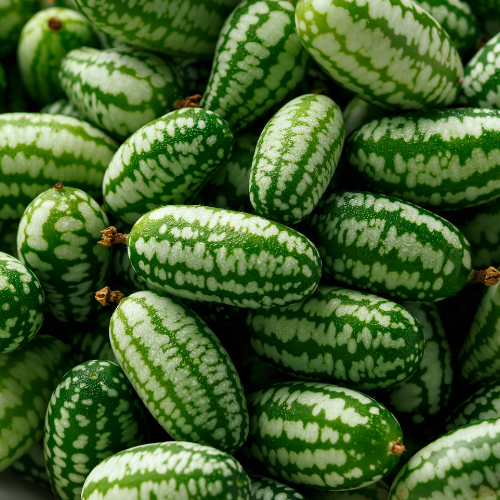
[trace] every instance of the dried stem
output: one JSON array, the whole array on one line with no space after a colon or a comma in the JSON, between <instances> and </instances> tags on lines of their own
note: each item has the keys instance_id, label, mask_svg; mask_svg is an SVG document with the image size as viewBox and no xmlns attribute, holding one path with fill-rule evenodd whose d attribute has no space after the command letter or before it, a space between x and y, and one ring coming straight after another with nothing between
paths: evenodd
<instances>
[{"instance_id":1,"label":"dried stem","mask_svg":"<svg viewBox=\"0 0 500 500\"><path fill-rule=\"evenodd\" d=\"M117 230L113 225L100 232L104 235L102 236L102 240L97 243L109 247L117 243L122 243L126 244L127 240L128 234L120 233Z\"/></svg>"},{"instance_id":2,"label":"dried stem","mask_svg":"<svg viewBox=\"0 0 500 500\"><path fill-rule=\"evenodd\" d=\"M470 281L483 283L486 286L493 286L497 284L500 280L500 272L494 267L490 266L488 269L484 270L477 271L473 271L473 272L470 278Z\"/></svg>"},{"instance_id":3,"label":"dried stem","mask_svg":"<svg viewBox=\"0 0 500 500\"><path fill-rule=\"evenodd\" d=\"M122 292L118 291L112 291L108 285L106 287L99 291L95 293L95 298L101 305L106 306L112 303L119 303L126 296Z\"/></svg>"},{"instance_id":4,"label":"dried stem","mask_svg":"<svg viewBox=\"0 0 500 500\"><path fill-rule=\"evenodd\" d=\"M312 91L311 93L319 95L322 95L327 93L327 90L325 88L322 88L313 90Z\"/></svg>"},{"instance_id":5,"label":"dried stem","mask_svg":"<svg viewBox=\"0 0 500 500\"><path fill-rule=\"evenodd\" d=\"M401 442L401 437L398 437L397 441L391 443L390 448L390 453L397 454L395 455L401 456L406 449L404 445Z\"/></svg>"},{"instance_id":6,"label":"dried stem","mask_svg":"<svg viewBox=\"0 0 500 500\"><path fill-rule=\"evenodd\" d=\"M48 20L48 25L49 29L53 31L58 32L62 29L62 24L59 18L55 17L53 17Z\"/></svg>"},{"instance_id":7,"label":"dried stem","mask_svg":"<svg viewBox=\"0 0 500 500\"><path fill-rule=\"evenodd\" d=\"M199 108L199 100L203 97L199 94L197 94L186 98L178 100L174 105L175 109L192 108Z\"/></svg>"},{"instance_id":8,"label":"dried stem","mask_svg":"<svg viewBox=\"0 0 500 500\"><path fill-rule=\"evenodd\" d=\"M63 189L64 187L63 183L59 182L54 185L54 189L58 191Z\"/></svg>"}]
</instances>

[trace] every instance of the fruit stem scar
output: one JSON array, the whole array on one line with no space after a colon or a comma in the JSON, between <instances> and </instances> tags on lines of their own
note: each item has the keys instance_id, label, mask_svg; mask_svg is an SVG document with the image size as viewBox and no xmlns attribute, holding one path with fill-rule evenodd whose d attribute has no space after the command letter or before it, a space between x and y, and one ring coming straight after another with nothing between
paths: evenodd
<instances>
[{"instance_id":1,"label":"fruit stem scar","mask_svg":"<svg viewBox=\"0 0 500 500\"><path fill-rule=\"evenodd\" d=\"M404 445L401 442L401 437L398 437L397 441L394 442L390 444L390 453L397 454L395 455L401 456L406 449Z\"/></svg>"},{"instance_id":2,"label":"fruit stem scar","mask_svg":"<svg viewBox=\"0 0 500 500\"><path fill-rule=\"evenodd\" d=\"M102 305L105 306L109 305L111 303L115 303L119 304L120 302L125 296L121 291L112 291L108 285L106 287L96 292L95 295L96 300Z\"/></svg>"},{"instance_id":3,"label":"fruit stem scar","mask_svg":"<svg viewBox=\"0 0 500 500\"><path fill-rule=\"evenodd\" d=\"M62 29L62 24L59 18L55 17L53 17L48 20L48 25L49 29L53 31L58 32Z\"/></svg>"},{"instance_id":4,"label":"fruit stem scar","mask_svg":"<svg viewBox=\"0 0 500 500\"><path fill-rule=\"evenodd\" d=\"M469 281L482 283L486 286L493 286L497 284L500 280L500 272L494 267L490 266L488 269L484 270L477 271L473 271Z\"/></svg>"},{"instance_id":5,"label":"fruit stem scar","mask_svg":"<svg viewBox=\"0 0 500 500\"><path fill-rule=\"evenodd\" d=\"M192 108L199 108L199 100L203 97L199 94L195 94L197 95L190 96L184 99L179 99L181 100L176 101L174 105L175 109Z\"/></svg>"},{"instance_id":6,"label":"fruit stem scar","mask_svg":"<svg viewBox=\"0 0 500 500\"><path fill-rule=\"evenodd\" d=\"M97 243L109 247L117 243L122 243L126 244L128 235L123 233L118 233L117 229L113 226L111 226L100 232L102 233L102 240Z\"/></svg>"},{"instance_id":7,"label":"fruit stem scar","mask_svg":"<svg viewBox=\"0 0 500 500\"><path fill-rule=\"evenodd\" d=\"M325 88L322 88L313 90L312 91L311 93L318 95L326 95L327 91Z\"/></svg>"},{"instance_id":8,"label":"fruit stem scar","mask_svg":"<svg viewBox=\"0 0 500 500\"><path fill-rule=\"evenodd\" d=\"M64 189L64 184L60 182L59 182L54 185L54 189L58 191Z\"/></svg>"}]
</instances>

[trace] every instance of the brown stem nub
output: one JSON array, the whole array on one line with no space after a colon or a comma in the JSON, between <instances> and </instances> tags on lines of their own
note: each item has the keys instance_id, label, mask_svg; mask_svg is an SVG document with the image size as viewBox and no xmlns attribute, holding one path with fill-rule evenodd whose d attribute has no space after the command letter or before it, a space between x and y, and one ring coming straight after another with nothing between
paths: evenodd
<instances>
[{"instance_id":1,"label":"brown stem nub","mask_svg":"<svg viewBox=\"0 0 500 500\"><path fill-rule=\"evenodd\" d=\"M322 89L318 89L312 90L312 93L315 94L319 95L322 94L326 94L327 90L324 88L320 88Z\"/></svg>"},{"instance_id":2,"label":"brown stem nub","mask_svg":"<svg viewBox=\"0 0 500 500\"><path fill-rule=\"evenodd\" d=\"M483 283L486 286L493 286L500 282L500 272L494 267L490 266L488 269L484 270L477 271L473 271L471 276L470 281Z\"/></svg>"},{"instance_id":3,"label":"brown stem nub","mask_svg":"<svg viewBox=\"0 0 500 500\"><path fill-rule=\"evenodd\" d=\"M59 18L55 17L53 17L48 20L48 25L49 29L53 31L58 32L62 29L62 24Z\"/></svg>"},{"instance_id":4,"label":"brown stem nub","mask_svg":"<svg viewBox=\"0 0 500 500\"><path fill-rule=\"evenodd\" d=\"M404 445L401 442L401 437L398 437L397 441L391 443L390 448L390 453L397 454L395 455L401 456L406 449Z\"/></svg>"},{"instance_id":5,"label":"brown stem nub","mask_svg":"<svg viewBox=\"0 0 500 500\"><path fill-rule=\"evenodd\" d=\"M186 98L178 100L174 105L175 109L192 108L199 108L199 100L203 97L199 94L197 94Z\"/></svg>"},{"instance_id":6,"label":"brown stem nub","mask_svg":"<svg viewBox=\"0 0 500 500\"><path fill-rule=\"evenodd\" d=\"M59 182L54 185L54 189L58 191L64 188L64 187L63 183Z\"/></svg>"},{"instance_id":7,"label":"brown stem nub","mask_svg":"<svg viewBox=\"0 0 500 500\"><path fill-rule=\"evenodd\" d=\"M99 291L95 293L95 298L101 305L106 306L112 303L119 303L126 296L122 292L118 291L112 291L108 285L106 287Z\"/></svg>"},{"instance_id":8,"label":"brown stem nub","mask_svg":"<svg viewBox=\"0 0 500 500\"><path fill-rule=\"evenodd\" d=\"M97 243L109 247L117 243L126 243L128 235L123 233L119 233L113 225L100 232L104 235L102 236L102 240Z\"/></svg>"}]
</instances>

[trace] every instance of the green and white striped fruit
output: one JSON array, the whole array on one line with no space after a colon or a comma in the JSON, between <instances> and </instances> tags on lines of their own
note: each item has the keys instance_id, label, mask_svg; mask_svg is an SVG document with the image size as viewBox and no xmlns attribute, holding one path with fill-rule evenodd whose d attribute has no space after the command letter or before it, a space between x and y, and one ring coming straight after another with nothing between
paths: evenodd
<instances>
[{"instance_id":1,"label":"green and white striped fruit","mask_svg":"<svg viewBox=\"0 0 500 500\"><path fill-rule=\"evenodd\" d=\"M402 432L398 422L388 410L374 400L360 393L337 386L310 382L286 382L274 384L270 388L251 394L248 398L250 417L250 435L244 449L249 456L272 476L280 478L289 483L305 485L320 490L341 490L361 488L377 481L389 472L399 460L395 447L399 445Z\"/></svg>"},{"instance_id":2,"label":"green and white striped fruit","mask_svg":"<svg viewBox=\"0 0 500 500\"><path fill-rule=\"evenodd\" d=\"M231 359L217 338L199 316L177 300L157 291L136 292L121 301L113 314L110 324L110 339L117 360L147 408L165 430L176 440L187 440L215 447L234 454L241 446L248 435L248 414L242 386Z\"/></svg>"},{"instance_id":3,"label":"green and white striped fruit","mask_svg":"<svg viewBox=\"0 0 500 500\"><path fill-rule=\"evenodd\" d=\"M35 444L8 469L25 480L44 488L50 489L50 484L45 465L45 462L43 450L43 443L40 441Z\"/></svg>"},{"instance_id":4,"label":"green and white striped fruit","mask_svg":"<svg viewBox=\"0 0 500 500\"><path fill-rule=\"evenodd\" d=\"M134 225L127 241L130 261L138 275L156 288L178 297L201 301L214 302L254 309L263 307L282 306L302 301L315 291L321 276L321 261L318 251L305 236L280 224L241 212L198 206L177 206L173 205L156 209L146 214Z\"/></svg>"},{"instance_id":5,"label":"green and white striped fruit","mask_svg":"<svg viewBox=\"0 0 500 500\"><path fill-rule=\"evenodd\" d=\"M15 51L19 36L24 25L35 13L38 9L37 2L29 0L0 0L0 57L5 56Z\"/></svg>"},{"instance_id":6,"label":"green and white striped fruit","mask_svg":"<svg viewBox=\"0 0 500 500\"><path fill-rule=\"evenodd\" d=\"M499 449L500 427L500 418L494 418L473 423L449 433L433 442L416 453L398 474L391 487L390 500L397 500L414 498L423 500L432 498L453 499L472 499L489 498L494 499L498 497L498 481L497 477L500 473Z\"/></svg>"},{"instance_id":7,"label":"green and white striped fruit","mask_svg":"<svg viewBox=\"0 0 500 500\"><path fill-rule=\"evenodd\" d=\"M213 66L209 82L200 105L206 109L214 111L227 120L234 133L241 131L260 117L285 100L300 83L304 76L308 57L301 44L295 29L293 3L286 0L243 0L225 22L219 35Z\"/></svg>"},{"instance_id":8,"label":"green and white striped fruit","mask_svg":"<svg viewBox=\"0 0 500 500\"><path fill-rule=\"evenodd\" d=\"M345 127L345 134L346 138L357 128L375 119L382 118L390 114L387 110L376 105L370 103L358 97L351 99L343 110L344 123Z\"/></svg>"},{"instance_id":9,"label":"green and white striped fruit","mask_svg":"<svg viewBox=\"0 0 500 500\"><path fill-rule=\"evenodd\" d=\"M210 447L187 442L168 442L140 446L118 453L100 463L90 474L85 483L81 500L117 500L145 498L196 500L250 500L250 480L240 464L232 456Z\"/></svg>"},{"instance_id":10,"label":"green and white striped fruit","mask_svg":"<svg viewBox=\"0 0 500 500\"><path fill-rule=\"evenodd\" d=\"M251 494L250 499L253 500L307 500L304 496L290 487L276 481L263 476L252 475L251 480Z\"/></svg>"},{"instance_id":11,"label":"green and white striped fruit","mask_svg":"<svg viewBox=\"0 0 500 500\"><path fill-rule=\"evenodd\" d=\"M390 489L383 481L379 481L364 487L349 491L327 492L321 492L310 489L305 490L308 500L388 500Z\"/></svg>"},{"instance_id":12,"label":"green and white striped fruit","mask_svg":"<svg viewBox=\"0 0 500 500\"><path fill-rule=\"evenodd\" d=\"M385 193L425 207L440 210L453 210L481 204L500 196L500 156L497 137L500 132L500 110L461 109L437 110L381 118L365 124L350 136L346 142L346 158L361 180L372 190Z\"/></svg>"},{"instance_id":13,"label":"green and white striped fruit","mask_svg":"<svg viewBox=\"0 0 500 500\"><path fill-rule=\"evenodd\" d=\"M351 2L347 0L299 0L296 10L296 21L297 31L305 48L314 59L335 81L365 100L390 109L416 109L447 106L455 100L463 74L462 63L450 37L436 20L418 6L405 0L375 0L368 2Z\"/></svg>"},{"instance_id":14,"label":"green and white striped fruit","mask_svg":"<svg viewBox=\"0 0 500 500\"><path fill-rule=\"evenodd\" d=\"M116 364L102 360L91 360L77 366L66 373L52 394L45 418L44 447L45 462L52 489L57 500L80 500L82 487L88 474L104 459L120 451L142 444L145 430L144 415L140 401L122 371Z\"/></svg>"},{"instance_id":15,"label":"green and white striped fruit","mask_svg":"<svg viewBox=\"0 0 500 500\"><path fill-rule=\"evenodd\" d=\"M120 245L113 249L113 256L111 265L112 275L111 281L115 283L114 288L118 289L126 295L139 291L150 290L154 290L155 288L146 282L143 278L139 277L130 262L127 247Z\"/></svg>"},{"instance_id":16,"label":"green and white striped fruit","mask_svg":"<svg viewBox=\"0 0 500 500\"><path fill-rule=\"evenodd\" d=\"M424 209L392 197L357 191L345 191L338 193L333 193L311 217L311 238L316 245L323 259L325 273L339 281L380 295L413 301L436 301L456 294L469 280L472 274L470 245L463 235L450 223L438 216Z\"/></svg>"},{"instance_id":17,"label":"green and white striped fruit","mask_svg":"<svg viewBox=\"0 0 500 500\"><path fill-rule=\"evenodd\" d=\"M214 113L200 108L185 108L170 113L142 127L122 144L113 158L104 176L103 189L105 203L113 215L128 224L133 224L145 213L160 206L168 204L182 204L194 197L208 179L230 156L233 144L233 136L227 122Z\"/></svg>"},{"instance_id":18,"label":"green and white striped fruit","mask_svg":"<svg viewBox=\"0 0 500 500\"><path fill-rule=\"evenodd\" d=\"M61 341L49 336L38 335L29 343L21 348L9 353L0 354L0 427L1 431L0 450L0 471L9 466L30 449L43 436L43 421L51 393L68 368L68 355L71 348Z\"/></svg>"},{"instance_id":19,"label":"green and white striped fruit","mask_svg":"<svg viewBox=\"0 0 500 500\"><path fill-rule=\"evenodd\" d=\"M294 99L283 106L268 122L261 135L256 149L252 166L249 186L250 200L257 214L270 219L287 224L296 224L309 215L313 210L326 190L337 167L343 147L345 134L342 112L336 103L327 96L313 94L308 94Z\"/></svg>"},{"instance_id":20,"label":"green and white striped fruit","mask_svg":"<svg viewBox=\"0 0 500 500\"><path fill-rule=\"evenodd\" d=\"M80 112L76 106L72 104L69 100L65 99L61 99L54 102L43 107L40 112L44 113L55 114L59 114L72 117L81 120L86 121L87 119L84 114Z\"/></svg>"},{"instance_id":21,"label":"green and white striped fruit","mask_svg":"<svg viewBox=\"0 0 500 500\"><path fill-rule=\"evenodd\" d=\"M40 283L33 271L23 265L20 261L8 254L0 252L0 353L6 353L16 349L33 339L41 327L45 311L45 297Z\"/></svg>"},{"instance_id":22,"label":"green and white striped fruit","mask_svg":"<svg viewBox=\"0 0 500 500\"><path fill-rule=\"evenodd\" d=\"M377 296L353 290L320 286L313 295L303 302L278 309L268 309L250 312L247 318L247 325L250 335L250 343L260 357L293 378L318 380L362 390L389 387L409 377L419 367L424 351L424 339L422 331L414 316L398 304Z\"/></svg>"},{"instance_id":23,"label":"green and white striped fruit","mask_svg":"<svg viewBox=\"0 0 500 500\"><path fill-rule=\"evenodd\" d=\"M27 208L20 222L18 234L18 251L20 260L31 268L40 280L45 293L48 309L60 321L71 321L84 322L97 307L93 293L104 287L105 279L111 256L110 250L96 243L102 232L109 224L107 217L94 199L81 190L64 186L59 182L55 187L37 196Z\"/></svg>"},{"instance_id":24,"label":"green and white striped fruit","mask_svg":"<svg viewBox=\"0 0 500 500\"><path fill-rule=\"evenodd\" d=\"M85 122L66 116L34 113L10 113L0 115L0 176L6 188L0 192L0 219L16 219L21 217L25 209L34 197L45 191L58 182L62 182L85 191L91 196L97 197L101 192L104 173L118 146L113 140L96 128Z\"/></svg>"},{"instance_id":25,"label":"green and white striped fruit","mask_svg":"<svg viewBox=\"0 0 500 500\"><path fill-rule=\"evenodd\" d=\"M183 81L173 64L150 52L135 48L115 48L104 50L98 50L87 47L82 47L70 52L61 62L59 80L62 88L70 100L87 118L90 122L114 136L124 140L141 127L174 109L174 103L184 96Z\"/></svg>"},{"instance_id":26,"label":"green and white striped fruit","mask_svg":"<svg viewBox=\"0 0 500 500\"><path fill-rule=\"evenodd\" d=\"M32 17L24 27L21 33L17 49L18 62L23 82L31 98L41 105L45 105L66 97L59 83L58 76L61 61L66 54L72 50L82 46L98 46L98 41L88 20L78 12L70 9L55 7L40 11Z\"/></svg>"},{"instance_id":27,"label":"green and white striped fruit","mask_svg":"<svg viewBox=\"0 0 500 500\"><path fill-rule=\"evenodd\" d=\"M182 4L174 0L167 0L157 3L146 0L139 0L133 4L122 0L75 0L76 6L92 23L108 35L135 46L166 54L182 57L210 57L214 50L218 35L224 20L238 3L238 0L184 0Z\"/></svg>"}]
</instances>

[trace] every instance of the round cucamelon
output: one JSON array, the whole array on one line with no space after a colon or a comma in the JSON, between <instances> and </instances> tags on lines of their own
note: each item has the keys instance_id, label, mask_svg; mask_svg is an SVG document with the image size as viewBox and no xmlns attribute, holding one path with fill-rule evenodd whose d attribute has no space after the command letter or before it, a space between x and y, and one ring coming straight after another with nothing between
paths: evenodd
<instances>
[{"instance_id":1,"label":"round cucamelon","mask_svg":"<svg viewBox=\"0 0 500 500\"><path fill-rule=\"evenodd\" d=\"M295 29L294 18L294 4L286 0L243 0L225 22L220 32L209 82L200 105L215 112L227 120L233 132L241 131L286 99L300 83L304 76L308 59L307 53L303 49Z\"/></svg>"},{"instance_id":2,"label":"round cucamelon","mask_svg":"<svg viewBox=\"0 0 500 500\"><path fill-rule=\"evenodd\" d=\"M139 0L133 4L122 0L75 0L75 5L94 25L105 33L119 40L138 47L174 56L184 57L199 57L208 58L212 56L220 29L224 20L238 3L238 0L183 0L182 5L176 0L166 0L159 3L152 3L148 0Z\"/></svg>"},{"instance_id":3,"label":"round cucamelon","mask_svg":"<svg viewBox=\"0 0 500 500\"><path fill-rule=\"evenodd\" d=\"M6 353L17 349L34 338L41 326L44 318L45 308L45 296L40 283L33 271L26 267L18 259L0 251L0 353Z\"/></svg>"},{"instance_id":4,"label":"round cucamelon","mask_svg":"<svg viewBox=\"0 0 500 500\"><path fill-rule=\"evenodd\" d=\"M311 489L308 489L303 492L307 495L307 500L387 500L389 496L390 488L381 480L377 482L364 487L353 490L346 491L330 492L315 491Z\"/></svg>"},{"instance_id":5,"label":"round cucamelon","mask_svg":"<svg viewBox=\"0 0 500 500\"><path fill-rule=\"evenodd\" d=\"M110 324L110 340L118 362L147 408L165 430L176 440L187 440L215 447L234 454L241 446L248 435L248 414L242 386L231 359L219 341L201 318L181 302L158 291L145 291L135 293L123 299L113 313Z\"/></svg>"},{"instance_id":6,"label":"round cucamelon","mask_svg":"<svg viewBox=\"0 0 500 500\"><path fill-rule=\"evenodd\" d=\"M113 215L128 224L133 224L143 215L153 209L166 204L182 204L194 197L208 179L230 156L233 144L233 136L227 122L214 113L200 108L185 108L170 113L146 125L138 130L121 145L112 160L104 176L103 189L105 203Z\"/></svg>"},{"instance_id":7,"label":"round cucamelon","mask_svg":"<svg viewBox=\"0 0 500 500\"><path fill-rule=\"evenodd\" d=\"M389 387L411 376L420 364L424 351L424 339L422 331L414 316L398 304L377 296L353 290L320 286L309 298L302 302L285 308L250 311L247 320L251 346L263 360L272 364L291 377L302 379L312 379L362 390Z\"/></svg>"},{"instance_id":8,"label":"round cucamelon","mask_svg":"<svg viewBox=\"0 0 500 500\"><path fill-rule=\"evenodd\" d=\"M11 466L9 470L21 477L25 480L47 489L50 489L50 484L46 469L42 441L40 441L35 444L15 462Z\"/></svg>"},{"instance_id":9,"label":"round cucamelon","mask_svg":"<svg viewBox=\"0 0 500 500\"><path fill-rule=\"evenodd\" d=\"M83 113L90 122L117 138L124 140L141 127L174 109L174 103L184 96L183 81L173 64L150 52L135 48L116 48L101 50L88 47L81 47L68 53L60 65L59 79L61 86L71 102Z\"/></svg>"},{"instance_id":10,"label":"round cucamelon","mask_svg":"<svg viewBox=\"0 0 500 500\"><path fill-rule=\"evenodd\" d=\"M500 418L492 418L467 425L449 433L433 442L416 453L402 469L392 484L389 500L414 499L427 500L438 498L447 499L472 499L489 498L493 499L498 497L498 481L497 477L500 473L500 465L499 458Z\"/></svg>"},{"instance_id":11,"label":"round cucamelon","mask_svg":"<svg viewBox=\"0 0 500 500\"><path fill-rule=\"evenodd\" d=\"M342 112L334 100L322 95L308 94L296 98L284 105L271 119L265 127L259 139L253 161L249 186L250 200L257 214L285 224L296 224L309 215L313 210L326 190L337 167L343 147L345 134Z\"/></svg>"},{"instance_id":12,"label":"round cucamelon","mask_svg":"<svg viewBox=\"0 0 500 500\"><path fill-rule=\"evenodd\" d=\"M321 276L321 261L317 250L305 236L283 225L241 212L198 206L166 206L147 213L133 227L127 241L130 260L138 275L156 288L178 297L209 302L214 302L254 309L263 307L282 306L301 301L315 291Z\"/></svg>"},{"instance_id":13,"label":"round cucamelon","mask_svg":"<svg viewBox=\"0 0 500 500\"><path fill-rule=\"evenodd\" d=\"M79 111L77 107L70 102L69 100L65 99L61 99L54 102L43 107L40 112L44 113L55 114L59 114L72 117L81 120L86 121L87 119L83 113Z\"/></svg>"},{"instance_id":14,"label":"round cucamelon","mask_svg":"<svg viewBox=\"0 0 500 500\"><path fill-rule=\"evenodd\" d=\"M45 415L44 453L46 466L51 486L57 500L80 500L82 487L88 474L104 459L123 450L142 444L144 438L145 426L144 415L141 403L119 366L108 361L100 360L91 360L77 366L66 373L53 392Z\"/></svg>"},{"instance_id":15,"label":"round cucamelon","mask_svg":"<svg viewBox=\"0 0 500 500\"><path fill-rule=\"evenodd\" d=\"M116 454L101 462L90 474L85 483L81 500L96 500L100 499L115 500L146 498L196 500L250 500L250 479L237 460L228 454L210 447L188 442L168 442L139 446Z\"/></svg>"},{"instance_id":16,"label":"round cucamelon","mask_svg":"<svg viewBox=\"0 0 500 500\"><path fill-rule=\"evenodd\" d=\"M285 485L267 477L256 475L251 475L251 493L250 500L307 500L304 496L289 486Z\"/></svg>"},{"instance_id":17,"label":"round cucamelon","mask_svg":"<svg viewBox=\"0 0 500 500\"><path fill-rule=\"evenodd\" d=\"M96 291L103 288L111 256L110 249L97 244L97 240L101 237L101 233L109 224L107 217L94 199L81 190L59 184L36 197L27 208L20 222L18 233L18 251L20 260L31 268L39 279L45 292L48 309L60 321L70 321L85 322L98 305L93 296Z\"/></svg>"},{"instance_id":18,"label":"round cucamelon","mask_svg":"<svg viewBox=\"0 0 500 500\"><path fill-rule=\"evenodd\" d=\"M0 219L15 219L21 217L25 209L34 197L48 189L58 182L62 182L85 191L91 196L97 197L101 193L104 173L118 146L115 141L96 128L87 123L71 117L41 113L9 113L0 115L0 178L9 188L0 192Z\"/></svg>"},{"instance_id":19,"label":"round cucamelon","mask_svg":"<svg viewBox=\"0 0 500 500\"><path fill-rule=\"evenodd\" d=\"M43 434L43 421L51 393L69 367L68 362L70 347L55 338L43 335L37 335L30 343L10 353L0 354L0 427L1 431L0 450L0 471L11 465L41 439Z\"/></svg>"},{"instance_id":20,"label":"round cucamelon","mask_svg":"<svg viewBox=\"0 0 500 500\"><path fill-rule=\"evenodd\" d=\"M250 419L250 435L244 449L246 455L265 469L269 475L279 478L289 483L313 487L318 490L344 490L364 487L379 480L391 470L399 459L396 449L401 446L402 431L396 419L387 409L372 399L362 394L342 387L312 382L286 382L274 384L269 388L248 395Z\"/></svg>"},{"instance_id":21,"label":"round cucamelon","mask_svg":"<svg viewBox=\"0 0 500 500\"><path fill-rule=\"evenodd\" d=\"M0 3L0 57L5 56L15 51L19 36L25 23L35 14L38 9L37 2L22 0L2 0Z\"/></svg>"},{"instance_id":22,"label":"round cucamelon","mask_svg":"<svg viewBox=\"0 0 500 500\"><path fill-rule=\"evenodd\" d=\"M343 114L346 138L357 128L372 120L385 117L390 113L385 109L370 103L358 97L355 97L350 100L343 110Z\"/></svg>"},{"instance_id":23,"label":"round cucamelon","mask_svg":"<svg viewBox=\"0 0 500 500\"><path fill-rule=\"evenodd\" d=\"M18 64L23 82L31 98L42 106L66 97L58 79L59 67L64 56L72 50L82 46L97 47L98 42L91 25L87 19L75 10L57 7L53 7L39 12L32 17L24 27L21 33L17 49Z\"/></svg>"},{"instance_id":24,"label":"round cucamelon","mask_svg":"<svg viewBox=\"0 0 500 500\"><path fill-rule=\"evenodd\" d=\"M322 256L325 273L339 281L380 295L413 301L431 302L454 295L463 288L472 275L470 245L463 235L450 223L438 216L424 209L392 197L357 191L346 191L338 193L333 193L311 217L311 238Z\"/></svg>"},{"instance_id":25,"label":"round cucamelon","mask_svg":"<svg viewBox=\"0 0 500 500\"><path fill-rule=\"evenodd\" d=\"M372 121L364 125L351 135L346 142L346 157L362 181L372 190L391 195L427 208L439 210L453 210L481 204L500 196L500 157L497 138L500 131L500 111L464 108L460 109L437 110L387 117Z\"/></svg>"},{"instance_id":26,"label":"round cucamelon","mask_svg":"<svg viewBox=\"0 0 500 500\"><path fill-rule=\"evenodd\" d=\"M424 108L449 106L455 99L464 73L460 57L449 36L437 21L414 3L406 0L375 0L368 2L353 2L346 0L299 0L296 9L296 21L297 31L305 48L317 63L339 84L368 101L390 109L403 109L414 110Z\"/></svg>"}]
</instances>

